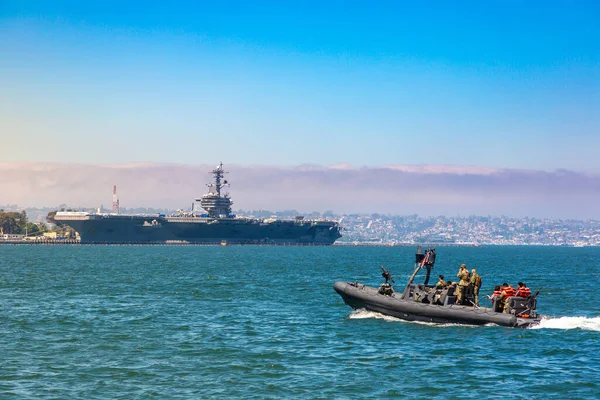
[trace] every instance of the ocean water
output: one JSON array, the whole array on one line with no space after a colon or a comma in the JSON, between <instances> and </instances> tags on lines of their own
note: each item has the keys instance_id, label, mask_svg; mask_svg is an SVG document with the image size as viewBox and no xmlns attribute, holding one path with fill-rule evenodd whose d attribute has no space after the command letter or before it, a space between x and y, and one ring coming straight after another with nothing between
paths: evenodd
<instances>
[{"instance_id":1,"label":"ocean water","mask_svg":"<svg viewBox=\"0 0 600 400\"><path fill-rule=\"evenodd\" d=\"M379 265L385 265L401 287L413 270L414 247L289 247L243 246L183 247L139 246L5 246L0 246L0 399L148 399L409 398L577 398L600 398L600 248L522 247L438 247L434 277L441 273L452 280L462 262L477 268L483 279L482 296L496 284L524 280L532 290L541 289L537 311L547 316L539 328L522 330L492 326L481 327L411 323L364 311L352 311L333 290L333 282L343 280L378 285L381 281Z\"/></svg>"}]
</instances>

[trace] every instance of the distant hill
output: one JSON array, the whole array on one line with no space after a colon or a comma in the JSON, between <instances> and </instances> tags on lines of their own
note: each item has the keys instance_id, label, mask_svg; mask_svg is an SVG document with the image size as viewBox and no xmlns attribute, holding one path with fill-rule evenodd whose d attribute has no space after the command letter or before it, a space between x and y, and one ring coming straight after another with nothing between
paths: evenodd
<instances>
[{"instance_id":1,"label":"distant hill","mask_svg":"<svg viewBox=\"0 0 600 400\"><path fill-rule=\"evenodd\" d=\"M225 165L235 208L247 210L297 210L301 213L334 210L338 213L365 213L437 215L505 215L521 217L575 218L579 219L600 218L600 176L561 170L552 172L452 166L395 166L353 168L346 165L282 167ZM29 207L44 207L50 204L67 204L71 207L111 208L113 185L117 185L121 206L126 208L179 209L189 208L193 199L205 193L213 165L141 164L109 165L18 163L0 163L0 202Z\"/></svg>"}]
</instances>

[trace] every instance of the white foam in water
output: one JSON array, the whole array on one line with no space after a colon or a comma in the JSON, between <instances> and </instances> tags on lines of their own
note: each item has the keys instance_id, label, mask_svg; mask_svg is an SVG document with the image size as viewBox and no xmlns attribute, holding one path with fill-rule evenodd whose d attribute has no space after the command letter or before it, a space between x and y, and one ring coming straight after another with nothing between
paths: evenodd
<instances>
[{"instance_id":1,"label":"white foam in water","mask_svg":"<svg viewBox=\"0 0 600 400\"><path fill-rule=\"evenodd\" d=\"M370 311L363 309L359 309L354 311L349 315L350 320L351 319L366 319L370 318L383 319L387 321L403 321L397 318Z\"/></svg>"},{"instance_id":2,"label":"white foam in water","mask_svg":"<svg viewBox=\"0 0 600 400\"><path fill-rule=\"evenodd\" d=\"M382 319L389 322L399 322L416 324L429 325L438 327L442 327L463 326L471 327L471 325L467 325L452 323L437 323L418 321L408 321L398 318L381 314L376 312L370 311L363 309L358 309L349 314L349 319L370 319L368 318Z\"/></svg>"},{"instance_id":3,"label":"white foam in water","mask_svg":"<svg viewBox=\"0 0 600 400\"><path fill-rule=\"evenodd\" d=\"M596 331L600 332L600 317L591 318L583 317L560 317L558 318L554 318L542 319L540 324L531 328L532 329L560 329L565 330L574 329L578 329Z\"/></svg>"},{"instance_id":4,"label":"white foam in water","mask_svg":"<svg viewBox=\"0 0 600 400\"><path fill-rule=\"evenodd\" d=\"M561 330L578 329L596 331L600 332L600 317L591 318L583 317L560 317L558 318L544 318L539 325L532 326L528 329L563 329ZM389 322L400 322L421 324L428 325L433 325L439 327L454 326L458 325L467 326L471 325L455 324L445 324L416 321L407 321L375 312L362 309L358 309L349 314L349 319L367 319L371 318L378 319L382 319ZM495 326L495 324L486 324L486 326Z\"/></svg>"}]
</instances>

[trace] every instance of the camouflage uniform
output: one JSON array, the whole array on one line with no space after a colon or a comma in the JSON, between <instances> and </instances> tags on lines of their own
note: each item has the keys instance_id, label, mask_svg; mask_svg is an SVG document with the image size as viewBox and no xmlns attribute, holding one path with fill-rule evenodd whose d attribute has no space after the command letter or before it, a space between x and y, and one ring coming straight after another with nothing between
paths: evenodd
<instances>
[{"instance_id":1,"label":"camouflage uniform","mask_svg":"<svg viewBox=\"0 0 600 400\"><path fill-rule=\"evenodd\" d=\"M478 296L481 284L481 277L477 274L475 269L473 269L471 274L470 283L472 284L473 288L473 292L474 296L475 304L478 305Z\"/></svg>"},{"instance_id":2,"label":"camouflage uniform","mask_svg":"<svg viewBox=\"0 0 600 400\"><path fill-rule=\"evenodd\" d=\"M469 273L467 269L465 264L462 264L457 274L457 277L460 278L460 281L457 288L456 297L456 304L462 304L465 289L469 284Z\"/></svg>"},{"instance_id":3,"label":"camouflage uniform","mask_svg":"<svg viewBox=\"0 0 600 400\"><path fill-rule=\"evenodd\" d=\"M436 284L436 288L437 288L441 289L446 287L447 285L447 283L441 278L439 278L439 280Z\"/></svg>"}]
</instances>

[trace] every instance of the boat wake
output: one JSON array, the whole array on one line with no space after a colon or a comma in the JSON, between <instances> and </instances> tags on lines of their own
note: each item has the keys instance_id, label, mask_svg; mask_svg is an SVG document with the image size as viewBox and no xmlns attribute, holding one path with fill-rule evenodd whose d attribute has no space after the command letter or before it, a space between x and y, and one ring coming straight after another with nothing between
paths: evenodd
<instances>
[{"instance_id":1,"label":"boat wake","mask_svg":"<svg viewBox=\"0 0 600 400\"><path fill-rule=\"evenodd\" d=\"M544 318L539 325L529 328L532 329L560 329L564 330L577 329L587 330L600 332L600 317L591 318L583 317L560 317L558 318Z\"/></svg>"},{"instance_id":2,"label":"boat wake","mask_svg":"<svg viewBox=\"0 0 600 400\"><path fill-rule=\"evenodd\" d=\"M390 316L384 315L376 312L370 311L363 309L358 309L349 314L349 319L372 319L370 318L378 319L382 319L391 322L395 322L402 321L401 319Z\"/></svg>"},{"instance_id":3,"label":"boat wake","mask_svg":"<svg viewBox=\"0 0 600 400\"><path fill-rule=\"evenodd\" d=\"M389 322L399 322L404 323L425 325L439 327L453 327L457 326L474 327L474 326L465 324L451 323L437 323L433 322L413 321L409 321L394 317L363 309L358 309L349 314L348 318L353 319L382 319Z\"/></svg>"}]
</instances>

